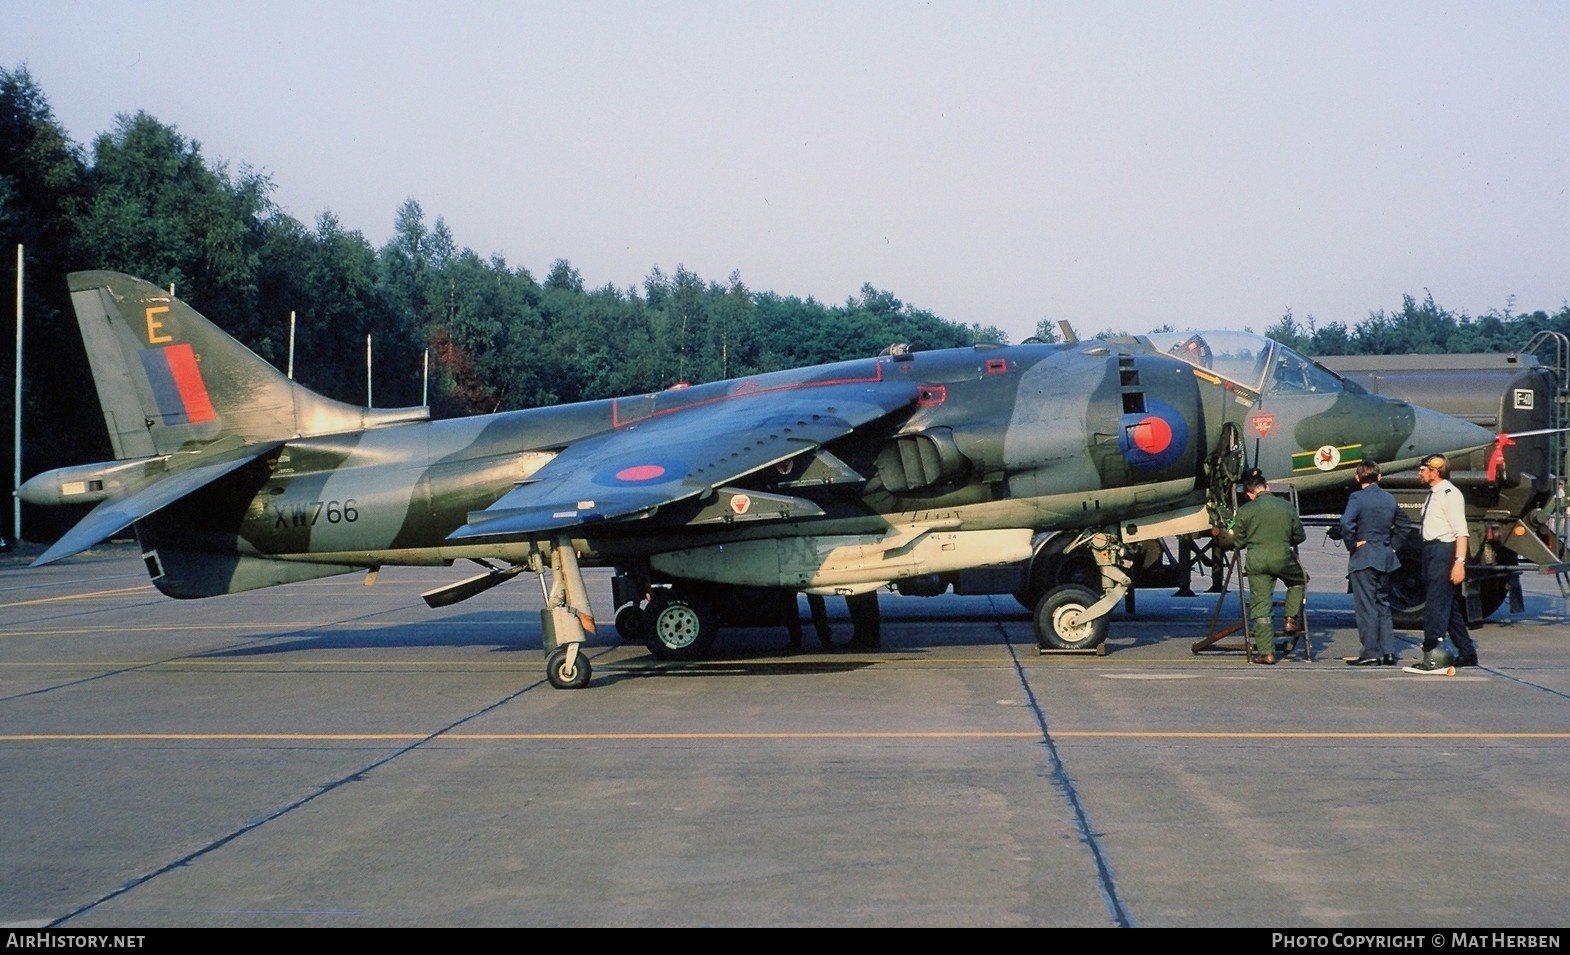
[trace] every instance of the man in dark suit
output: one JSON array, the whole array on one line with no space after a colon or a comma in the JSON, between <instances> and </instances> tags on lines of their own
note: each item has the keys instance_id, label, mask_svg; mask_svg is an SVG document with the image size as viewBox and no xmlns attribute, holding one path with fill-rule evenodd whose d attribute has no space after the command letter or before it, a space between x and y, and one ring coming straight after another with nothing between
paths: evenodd
<instances>
[{"instance_id":1,"label":"man in dark suit","mask_svg":"<svg viewBox=\"0 0 1570 955\"><path fill-rule=\"evenodd\" d=\"M1380 486L1381 470L1377 462L1365 459L1357 465L1356 476L1360 489L1351 495L1340 521L1342 539L1350 551L1348 572L1361 646L1359 656L1344 658L1348 664L1361 666L1392 665L1396 662L1390 601L1389 575L1401 566L1396 552L1402 540L1411 532L1412 523L1391 494Z\"/></svg>"}]
</instances>

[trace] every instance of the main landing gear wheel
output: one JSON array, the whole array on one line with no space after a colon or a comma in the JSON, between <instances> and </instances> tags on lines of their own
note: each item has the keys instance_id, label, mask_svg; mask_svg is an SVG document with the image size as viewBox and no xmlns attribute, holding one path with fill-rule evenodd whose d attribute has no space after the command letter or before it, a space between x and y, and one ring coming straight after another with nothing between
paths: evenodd
<instances>
[{"instance_id":1,"label":"main landing gear wheel","mask_svg":"<svg viewBox=\"0 0 1570 955\"><path fill-rule=\"evenodd\" d=\"M707 654L717 635L718 623L716 614L706 602L690 595L669 593L655 595L644 612L643 625L644 640L651 654L660 659L674 661L699 660Z\"/></svg>"},{"instance_id":2,"label":"main landing gear wheel","mask_svg":"<svg viewBox=\"0 0 1570 955\"><path fill-rule=\"evenodd\" d=\"M1425 583L1422 578L1420 556L1403 563L1401 567L1390 575L1390 600L1394 625L1400 629L1419 630L1423 628L1423 611L1426 601ZM1479 600L1479 615L1477 619L1468 618L1468 626L1479 626L1503 605L1509 594L1510 578L1502 574L1477 581Z\"/></svg>"},{"instance_id":3,"label":"main landing gear wheel","mask_svg":"<svg viewBox=\"0 0 1570 955\"><path fill-rule=\"evenodd\" d=\"M1074 532L1068 532L1055 537L1044 545L1029 565L1029 578L1024 588L1011 596L1027 611L1033 611L1041 599L1055 587L1065 584L1076 584L1094 589L1101 583L1101 573L1093 555L1085 547L1065 554L1064 549L1078 535Z\"/></svg>"},{"instance_id":4,"label":"main landing gear wheel","mask_svg":"<svg viewBox=\"0 0 1570 955\"><path fill-rule=\"evenodd\" d=\"M559 645L548 654L546 663L547 677L552 686L558 689L577 689L586 687L589 683L592 669L589 659L582 651L581 646L572 667L567 666L568 647Z\"/></svg>"},{"instance_id":5,"label":"main landing gear wheel","mask_svg":"<svg viewBox=\"0 0 1570 955\"><path fill-rule=\"evenodd\" d=\"M1051 589L1036 605L1033 616L1039 649L1044 650L1092 650L1107 639L1108 621L1106 614L1091 620L1085 612L1102 598L1091 588L1075 584L1068 584Z\"/></svg>"}]
</instances>

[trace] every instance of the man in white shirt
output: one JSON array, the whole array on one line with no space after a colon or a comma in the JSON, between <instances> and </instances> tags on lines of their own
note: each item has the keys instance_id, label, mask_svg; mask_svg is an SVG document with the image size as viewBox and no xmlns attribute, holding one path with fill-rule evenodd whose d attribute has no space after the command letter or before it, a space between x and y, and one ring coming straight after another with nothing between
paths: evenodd
<instances>
[{"instance_id":1,"label":"man in white shirt","mask_svg":"<svg viewBox=\"0 0 1570 955\"><path fill-rule=\"evenodd\" d=\"M1425 586L1423 660L1415 666L1421 670L1439 670L1449 664L1434 652L1447 636L1455 651L1454 666L1478 666L1476 647L1467 629L1465 603L1461 587L1465 579L1468 553L1468 532L1464 500L1459 490L1448 480L1450 472L1448 460L1443 454L1432 454L1423 459L1418 470L1419 480L1430 489L1422 511L1422 574Z\"/></svg>"}]
</instances>

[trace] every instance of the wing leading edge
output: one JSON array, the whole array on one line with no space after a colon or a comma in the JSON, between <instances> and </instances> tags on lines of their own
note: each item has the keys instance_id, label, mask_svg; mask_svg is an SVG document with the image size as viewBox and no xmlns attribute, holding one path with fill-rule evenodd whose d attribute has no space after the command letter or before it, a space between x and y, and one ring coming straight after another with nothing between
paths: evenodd
<instances>
[{"instance_id":1,"label":"wing leading edge","mask_svg":"<svg viewBox=\"0 0 1570 955\"><path fill-rule=\"evenodd\" d=\"M647 517L659 508L691 499L702 499L732 481L852 433L857 428L914 403L916 388L882 382L840 382L743 395L642 420L627 427L569 446L526 483L521 483L485 510L470 512L467 524L449 536L449 540L524 536L555 532L593 523ZM806 509L781 507L775 513L796 517L819 512L809 504Z\"/></svg>"}]
</instances>

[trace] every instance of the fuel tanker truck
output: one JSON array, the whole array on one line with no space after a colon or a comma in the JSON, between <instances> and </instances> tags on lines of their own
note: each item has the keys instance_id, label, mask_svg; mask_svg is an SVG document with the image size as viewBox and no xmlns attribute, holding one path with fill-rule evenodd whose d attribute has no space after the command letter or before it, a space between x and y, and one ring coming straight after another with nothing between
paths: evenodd
<instances>
[{"instance_id":1,"label":"fuel tanker truck","mask_svg":"<svg viewBox=\"0 0 1570 955\"><path fill-rule=\"evenodd\" d=\"M1469 619L1481 623L1509 599L1511 612L1521 612L1521 573L1554 574L1563 583L1566 575L1565 446L1567 346L1564 335L1543 334L1534 339L1522 352L1391 356L1326 356L1317 361L1371 392L1399 398L1487 427L1501 436L1495 446L1451 461L1451 480L1465 496L1470 530L1466 593ZM1403 567L1392 580L1392 600L1402 626L1412 626L1420 617L1423 594L1416 540L1402 553ZM1385 475L1381 483L1416 522L1427 492L1413 471Z\"/></svg>"}]
</instances>

